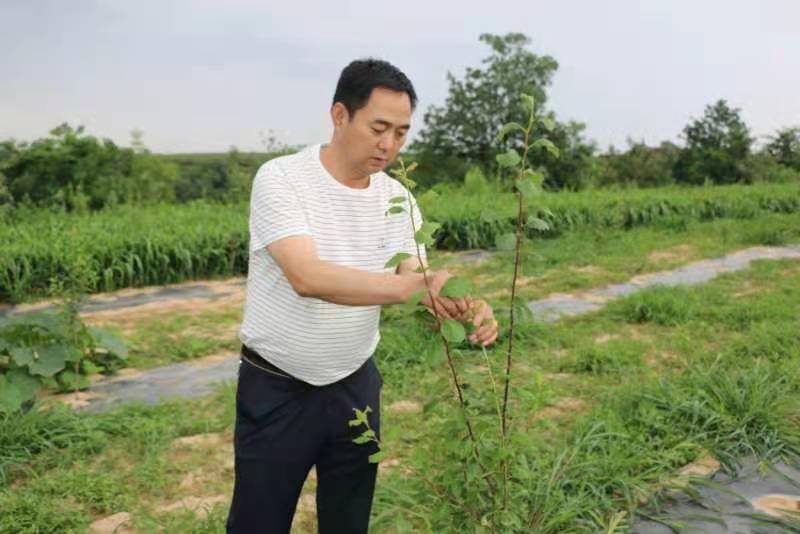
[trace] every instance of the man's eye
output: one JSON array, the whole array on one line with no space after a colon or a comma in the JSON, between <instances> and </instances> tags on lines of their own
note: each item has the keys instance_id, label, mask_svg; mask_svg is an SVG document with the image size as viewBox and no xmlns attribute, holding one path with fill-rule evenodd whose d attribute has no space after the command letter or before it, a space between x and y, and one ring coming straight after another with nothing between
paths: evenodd
<instances>
[{"instance_id":1,"label":"man's eye","mask_svg":"<svg viewBox=\"0 0 800 534\"><path fill-rule=\"evenodd\" d=\"M373 132L377 134L381 134L385 132L385 130L381 130L373 128L372 127Z\"/></svg>"}]
</instances>

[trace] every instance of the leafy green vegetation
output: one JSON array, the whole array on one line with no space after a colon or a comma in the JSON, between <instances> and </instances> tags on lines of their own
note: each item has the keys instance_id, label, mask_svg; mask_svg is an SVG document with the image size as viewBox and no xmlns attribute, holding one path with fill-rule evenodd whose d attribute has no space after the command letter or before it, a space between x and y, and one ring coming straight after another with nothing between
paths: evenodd
<instances>
[{"instance_id":1,"label":"leafy green vegetation","mask_svg":"<svg viewBox=\"0 0 800 534\"><path fill-rule=\"evenodd\" d=\"M792 457L800 448L797 414L800 407L800 328L800 264L796 261L757 261L750 270L724 275L691 291L661 288L615 302L602 312L546 325L531 323L516 331L511 438L525 453L511 464L515 483L525 490L526 521L541 532L606 532L613 523L624 532L639 512L657 516L665 498L657 492L683 466L708 453L728 466L751 453L763 458ZM83 530L94 519L122 511L130 511L135 528L209 532L222 530L228 505L217 504L209 516L197 517L187 511L159 512L160 507L188 494L183 484L191 473L220 472L223 459L203 449L184 457L175 455L174 439L195 434L229 432L233 424L234 388L229 384L207 398L121 408L106 414L77 414L65 408L47 409L45 405L21 415L0 417L0 532ZM440 487L469 493L459 464L438 474L464 443L463 425L452 419L454 404L437 335L400 310L389 308L384 312L381 343L375 356L384 377L382 439L386 452L377 489L371 528L379 532L461 532L474 530L474 521L435 493L420 473ZM481 392L491 388L483 354L464 345L456 347L456 364L464 380L466 401L479 422L487 405ZM638 303L670 300L669 294L692 312L692 321L679 320L683 311L662 307L662 319L675 312L677 320L646 320L625 314ZM233 477L230 470L194 489L192 495L229 495ZM487 351L496 376L502 375L503 351L494 349ZM401 408L403 403L418 406L412 410ZM488 430L478 425L478 436Z\"/></svg>"},{"instance_id":2,"label":"leafy green vegetation","mask_svg":"<svg viewBox=\"0 0 800 534\"><path fill-rule=\"evenodd\" d=\"M15 224L0 227L0 300L16 302L47 296L51 277L64 275L78 259L87 262L96 275L92 290L99 292L121 288L172 283L193 279L240 275L247 271L247 204L225 205L198 202L185 205L139 207L123 206L90 214L68 214L38 210L18 212ZM613 191L609 190L555 193L546 195L548 211L534 210L535 214L549 225L549 230L528 229L527 236L547 239L573 230L630 229L642 227L683 231L695 222L725 218L752 221L771 213L791 214L800 211L800 184L763 184L687 189L677 188ZM486 207L513 204L511 194L490 190L476 195L474 182L469 189L443 189L448 201L436 203L435 194L420 194L420 204L426 219L441 225L434 236L436 247L449 250L494 247L498 236L510 232L512 214L487 214ZM791 229L763 236L778 244L792 238L797 232ZM767 244L765 239L755 237L753 241ZM546 241L536 241L546 247Z\"/></svg>"}]
</instances>

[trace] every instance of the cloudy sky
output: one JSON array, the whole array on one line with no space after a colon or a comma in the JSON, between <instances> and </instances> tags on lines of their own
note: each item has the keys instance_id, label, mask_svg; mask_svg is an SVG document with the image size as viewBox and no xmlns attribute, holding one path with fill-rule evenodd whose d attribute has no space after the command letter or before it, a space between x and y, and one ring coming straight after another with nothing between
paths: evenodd
<instances>
[{"instance_id":1,"label":"cloudy sky","mask_svg":"<svg viewBox=\"0 0 800 534\"><path fill-rule=\"evenodd\" d=\"M561 64L550 90L550 104L560 117L586 122L588 135L602 147L623 146L628 136L654 144L666 139L676 140L687 120L701 115L706 105L721 97L740 109L755 135L765 135L782 126L800 125L800 0L663 0L468 2L407 0L400 2L237 0L140 0L136 2L104 0L0 0L0 138L35 139L63 121L85 125L90 133L127 145L133 128L144 130L145 145L157 152L223 151L234 145L244 150L262 149L263 132L272 129L282 141L299 145L327 140L330 134L328 110L339 71L352 59L371 55L391 61L407 73L421 98L413 127L422 127L422 110L445 101L448 70L459 77L467 66L479 66L489 49L477 39L481 33L523 32L532 38L532 51L553 55Z\"/></svg>"}]
</instances>

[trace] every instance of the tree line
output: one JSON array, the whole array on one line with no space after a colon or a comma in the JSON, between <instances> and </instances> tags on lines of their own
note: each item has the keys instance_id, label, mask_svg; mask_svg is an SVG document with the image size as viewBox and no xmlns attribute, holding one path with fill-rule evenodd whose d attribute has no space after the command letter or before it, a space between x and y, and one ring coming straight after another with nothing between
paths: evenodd
<instances>
[{"instance_id":1,"label":"tree line","mask_svg":"<svg viewBox=\"0 0 800 534\"><path fill-rule=\"evenodd\" d=\"M800 126L778 129L759 149L739 110L721 99L707 106L702 117L691 120L682 131L683 146L667 141L653 147L631 139L624 151L612 147L603 154L585 135L585 123L561 120L548 106L547 91L558 68L558 62L550 55L540 55L530 50L531 39L519 32L502 35L482 34L479 39L490 48L480 67L468 68L460 78L448 72L448 95L443 105L426 109L419 137L406 149L406 159L416 159L420 164L415 177L423 188L442 183L462 183L469 170L478 167L485 175L503 178L494 157L498 150L517 147L521 140L495 138L502 125L512 121L518 110L517 94L532 94L543 126L549 129L548 138L559 148L559 159L544 149L530 152L530 166L544 173L546 189L555 190L615 186L649 187L676 184L725 184L761 181L782 182L800 180ZM158 155L146 150L141 132L134 131L130 147L120 147L112 141L87 134L83 127L61 124L46 137L29 143L10 140L0 142L0 210L14 206L56 207L71 211L95 210L121 204L181 203L203 198L227 203L248 199L251 180L260 163L294 149L270 139L267 153L243 153L234 148L223 154Z\"/></svg>"}]
</instances>

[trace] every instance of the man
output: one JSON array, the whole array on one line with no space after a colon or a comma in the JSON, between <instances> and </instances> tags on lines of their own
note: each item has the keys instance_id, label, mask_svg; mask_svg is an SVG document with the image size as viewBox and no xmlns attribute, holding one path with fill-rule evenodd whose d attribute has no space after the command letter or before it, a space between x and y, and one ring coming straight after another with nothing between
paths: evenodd
<instances>
[{"instance_id":1,"label":"man","mask_svg":"<svg viewBox=\"0 0 800 534\"><path fill-rule=\"evenodd\" d=\"M243 343L236 402L235 451L235 488L226 529L232 533L288 533L301 489L311 467L316 466L318 523L321 534L366 533L378 466L367 461L377 447L351 442L364 429L348 427L356 408L371 407L370 426L379 434L379 399L382 380L371 356L379 342L380 305L402 303L426 287L423 275L415 271L419 265L409 216L386 216L390 198L408 194L404 186L381 171L395 158L406 139L417 98L411 83L400 70L381 60L352 61L341 73L331 108L334 133L330 144L312 146L296 154L274 159L260 167L253 184L250 213L250 254L245 311L239 338ZM462 318L475 303L468 298L453 300L438 296L450 273L430 272L430 291L421 303L445 317ZM486 346L498 337L490 306L482 302L474 320L479 327L469 340ZM402 250L415 256L401 263L394 272L383 267L387 260ZM416 224L423 222L416 209Z\"/></svg>"}]
</instances>

